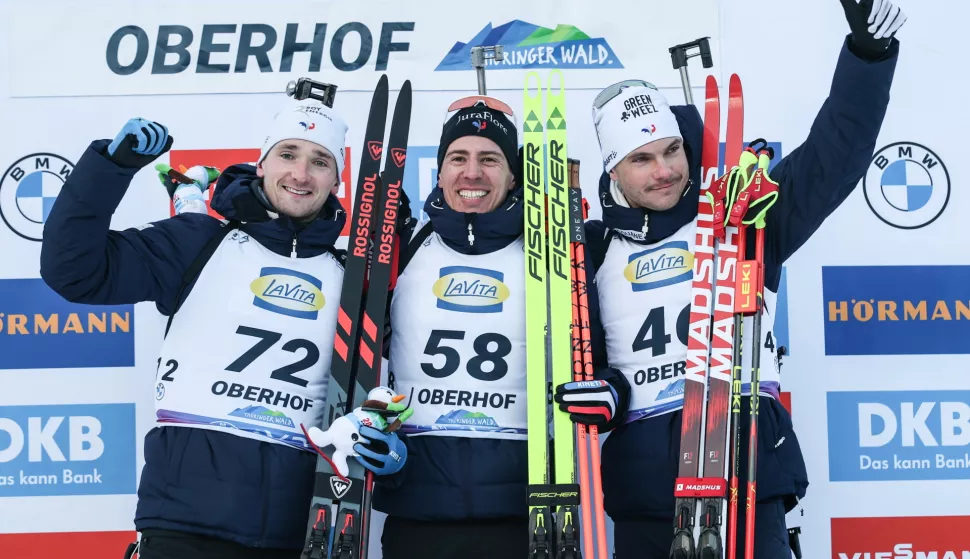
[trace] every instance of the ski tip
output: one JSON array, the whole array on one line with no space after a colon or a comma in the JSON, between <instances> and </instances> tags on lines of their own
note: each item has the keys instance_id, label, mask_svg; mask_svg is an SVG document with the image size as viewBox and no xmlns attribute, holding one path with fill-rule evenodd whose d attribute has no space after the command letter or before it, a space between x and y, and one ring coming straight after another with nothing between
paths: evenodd
<instances>
[{"instance_id":1,"label":"ski tip","mask_svg":"<svg viewBox=\"0 0 970 559\"><path fill-rule=\"evenodd\" d=\"M526 73L525 80L524 90L527 97L538 97L541 92L541 79L538 72L534 71L530 71ZM535 84L534 89L535 93L531 95L530 88L530 82L534 79Z\"/></svg>"},{"instance_id":2,"label":"ski tip","mask_svg":"<svg viewBox=\"0 0 970 559\"><path fill-rule=\"evenodd\" d=\"M711 74L709 74L706 79L706 86L709 91L712 89L717 90L718 86L717 80L715 76Z\"/></svg>"},{"instance_id":3,"label":"ski tip","mask_svg":"<svg viewBox=\"0 0 970 559\"><path fill-rule=\"evenodd\" d=\"M742 86L741 81L739 75L735 73L731 75L730 79L730 83L729 87L732 92L739 92L742 90Z\"/></svg>"},{"instance_id":4,"label":"ski tip","mask_svg":"<svg viewBox=\"0 0 970 559\"><path fill-rule=\"evenodd\" d=\"M548 75L547 92L548 96L556 96L556 97L565 95L565 81L563 72L559 69L551 69ZM558 84L555 88L553 85L555 77L559 79L554 82Z\"/></svg>"}]
</instances>

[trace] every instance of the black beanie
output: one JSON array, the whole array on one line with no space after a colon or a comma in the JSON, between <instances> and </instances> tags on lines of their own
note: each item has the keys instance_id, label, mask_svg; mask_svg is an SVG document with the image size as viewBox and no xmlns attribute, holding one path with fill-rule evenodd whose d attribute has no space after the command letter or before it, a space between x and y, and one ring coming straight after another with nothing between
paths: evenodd
<instances>
[{"instance_id":1,"label":"black beanie","mask_svg":"<svg viewBox=\"0 0 970 559\"><path fill-rule=\"evenodd\" d=\"M517 176L518 160L518 144L516 127L510 118L503 113L485 106L482 101L474 106L460 109L444 124L438 150L437 159L439 173L442 166L444 158L449 146L457 139L466 136L477 135L491 140L497 144L505 156L512 172Z\"/></svg>"}]
</instances>

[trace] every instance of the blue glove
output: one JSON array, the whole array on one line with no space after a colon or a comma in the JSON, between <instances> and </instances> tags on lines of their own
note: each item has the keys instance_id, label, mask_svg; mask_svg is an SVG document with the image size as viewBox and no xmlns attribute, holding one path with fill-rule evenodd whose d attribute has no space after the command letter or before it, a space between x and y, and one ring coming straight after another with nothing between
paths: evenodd
<instances>
[{"instance_id":1,"label":"blue glove","mask_svg":"<svg viewBox=\"0 0 970 559\"><path fill-rule=\"evenodd\" d=\"M403 467L407 458L407 447L400 439L396 433L386 433L372 427L362 425L358 428L361 439L353 447L354 451L361 455L354 457L362 466L377 475L389 475L399 472Z\"/></svg>"},{"instance_id":2,"label":"blue glove","mask_svg":"<svg viewBox=\"0 0 970 559\"><path fill-rule=\"evenodd\" d=\"M174 138L169 135L166 127L155 122L139 118L132 118L124 126L117 136L109 145L107 149L108 156L120 166L137 169L146 166L171 148Z\"/></svg>"}]
</instances>

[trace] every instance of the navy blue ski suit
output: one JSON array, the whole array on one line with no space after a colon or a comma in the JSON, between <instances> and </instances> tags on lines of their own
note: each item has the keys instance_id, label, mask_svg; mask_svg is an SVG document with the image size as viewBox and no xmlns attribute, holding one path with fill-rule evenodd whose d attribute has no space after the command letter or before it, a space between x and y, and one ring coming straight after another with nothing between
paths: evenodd
<instances>
[{"instance_id":1,"label":"navy blue ski suit","mask_svg":"<svg viewBox=\"0 0 970 559\"><path fill-rule=\"evenodd\" d=\"M316 455L280 445L208 430L165 426L151 429L144 440L145 463L139 484L135 528L140 531L150 528L172 530L215 537L250 547L300 549L303 543L313 485ZM64 185L46 222L41 255L41 276L52 289L69 301L90 304L130 304L152 300L163 315L172 315L183 275L211 238L223 232L222 222L205 214L184 214L152 223L148 228L109 231L111 218L138 169L120 167L105 156L109 140L98 140L89 145ZM301 227L286 216L270 221L251 189L256 173L252 165L235 165L225 170L219 177L211 207L228 219L245 222L239 228L273 252L289 256L294 245L299 258L313 257L332 250L347 217L336 199L330 197L317 220Z\"/></svg>"},{"instance_id":2,"label":"navy blue ski suit","mask_svg":"<svg viewBox=\"0 0 970 559\"><path fill-rule=\"evenodd\" d=\"M765 240L765 287L777 293L783 263L806 241L852 192L869 165L886 111L899 48L896 39L884 57L874 62L863 61L850 50L847 38L840 53L828 99L824 102L805 142L779 161L770 174L781 186L776 206L769 212ZM673 534L674 481L677 476L682 412L678 411L626 424L611 431L602 451L602 473L606 511L615 523L617 559L632 557L667 557ZM757 539L757 557L788 557L784 516L806 492L808 481L804 460L789 414L776 399L762 397L759 423ZM608 175L604 173L599 186L604 219L587 223L587 237L595 265L602 263L613 229L640 231L649 217L649 231L642 244L653 244L670 236L697 216L697 196L684 196L673 209L661 212L622 207L612 202ZM693 185L699 185L703 122L695 106L672 106L684 139ZM742 422L741 473L747 473L748 423ZM748 235L748 254L754 254L754 235ZM749 398L743 398L742 417L748 417ZM747 482L742 474L741 487Z\"/></svg>"}]
</instances>

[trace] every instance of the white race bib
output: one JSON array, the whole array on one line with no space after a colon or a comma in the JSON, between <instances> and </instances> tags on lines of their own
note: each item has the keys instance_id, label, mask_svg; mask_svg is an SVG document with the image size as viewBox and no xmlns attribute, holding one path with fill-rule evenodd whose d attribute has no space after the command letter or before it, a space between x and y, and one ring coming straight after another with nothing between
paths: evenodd
<instances>
[{"instance_id":1,"label":"white race bib","mask_svg":"<svg viewBox=\"0 0 970 559\"><path fill-rule=\"evenodd\" d=\"M335 257L328 253L311 258L292 258L275 254L238 229L226 237L208 262L176 316L161 349L156 380L156 418L158 425L174 425L216 430L312 451L300 428L320 425L326 408L326 397L343 269Z\"/></svg>"},{"instance_id":2,"label":"white race bib","mask_svg":"<svg viewBox=\"0 0 970 559\"><path fill-rule=\"evenodd\" d=\"M637 244L618 235L613 238L603 262L596 275L602 321L606 336L608 363L624 374L633 390L626 422L671 412L682 408L687 360L687 346L694 261L693 255L696 225L692 222L685 225L673 235L657 243L647 245ZM761 351L760 394L777 395L779 384L773 329L773 317L776 294L766 289L759 347ZM743 391L750 393L751 352L745 350L742 367ZM753 327L751 316L743 320L743 349L751 348Z\"/></svg>"},{"instance_id":3,"label":"white race bib","mask_svg":"<svg viewBox=\"0 0 970 559\"><path fill-rule=\"evenodd\" d=\"M401 428L411 435L435 435L525 440L527 431L524 278L524 253L521 239L498 251L483 255L465 255L446 246L437 234L431 233L398 279L391 305L392 330L389 365L396 393L409 395L414 414Z\"/></svg>"}]
</instances>

